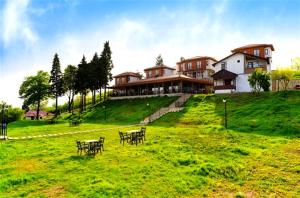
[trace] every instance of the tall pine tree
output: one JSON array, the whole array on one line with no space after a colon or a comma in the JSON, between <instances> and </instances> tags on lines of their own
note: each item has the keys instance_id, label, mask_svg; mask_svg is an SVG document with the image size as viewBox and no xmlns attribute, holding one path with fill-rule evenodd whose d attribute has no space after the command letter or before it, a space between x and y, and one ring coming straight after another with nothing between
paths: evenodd
<instances>
[{"instance_id":1,"label":"tall pine tree","mask_svg":"<svg viewBox=\"0 0 300 198\"><path fill-rule=\"evenodd\" d=\"M50 92L53 98L55 98L55 116L59 115L58 114L58 97L62 96L64 92L63 82L62 73L60 67L60 62L57 53L54 56L51 73L49 83L50 81Z\"/></svg>"},{"instance_id":2,"label":"tall pine tree","mask_svg":"<svg viewBox=\"0 0 300 198\"><path fill-rule=\"evenodd\" d=\"M113 69L113 63L111 57L112 52L111 51L109 44L109 41L106 41L104 44L104 48L101 54L100 60L100 64L101 64L104 70L103 82L104 90L104 101L106 98L106 91L108 83L113 79L112 76L111 70Z\"/></svg>"},{"instance_id":3,"label":"tall pine tree","mask_svg":"<svg viewBox=\"0 0 300 198\"><path fill-rule=\"evenodd\" d=\"M88 86L92 93L92 103L95 104L96 102L96 91L99 87L100 81L98 73L99 65L100 61L97 53L95 53L93 57L93 58L89 64L88 68L88 72L89 86Z\"/></svg>"},{"instance_id":4,"label":"tall pine tree","mask_svg":"<svg viewBox=\"0 0 300 198\"><path fill-rule=\"evenodd\" d=\"M89 83L88 80L88 65L86 61L84 54L80 64L78 65L78 69L77 71L75 87L76 89L76 93L80 93L80 109L81 113L84 109L85 111L86 96Z\"/></svg>"}]
</instances>

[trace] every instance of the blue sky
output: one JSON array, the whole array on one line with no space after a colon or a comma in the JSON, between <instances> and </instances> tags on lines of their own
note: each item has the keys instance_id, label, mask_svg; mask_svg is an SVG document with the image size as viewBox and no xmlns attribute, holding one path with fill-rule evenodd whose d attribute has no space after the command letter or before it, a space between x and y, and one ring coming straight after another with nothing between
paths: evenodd
<instances>
[{"instance_id":1,"label":"blue sky","mask_svg":"<svg viewBox=\"0 0 300 198\"><path fill-rule=\"evenodd\" d=\"M18 89L25 76L35 74L37 70L50 71L54 53L58 52L61 62L62 68L69 64L78 64L83 54L90 60L96 51L100 54L104 41L109 40L113 52L114 74L125 71L141 71L145 68L153 65L158 54L162 54L166 65L175 66L180 57L190 57L200 55L208 55L219 59L230 54L231 49L251 43L272 43L276 49L273 55L273 68L280 65L289 65L291 59L300 55L300 0L263 0L259 1L253 0L170 0L166 1L150 0L50 0L0 0L1 17L0 22L2 34L0 40L0 70L1 74L0 83L0 99L15 105L21 105L22 101L18 99Z\"/></svg>"}]
</instances>

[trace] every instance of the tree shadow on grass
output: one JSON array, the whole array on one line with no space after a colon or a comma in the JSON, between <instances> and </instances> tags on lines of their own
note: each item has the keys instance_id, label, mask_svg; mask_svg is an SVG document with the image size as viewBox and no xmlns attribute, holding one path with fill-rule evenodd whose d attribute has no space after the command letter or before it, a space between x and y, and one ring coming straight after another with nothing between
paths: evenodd
<instances>
[{"instance_id":1,"label":"tree shadow on grass","mask_svg":"<svg viewBox=\"0 0 300 198\"><path fill-rule=\"evenodd\" d=\"M92 155L81 154L83 155L73 155L67 158L68 160L73 161L86 162L94 159L96 157Z\"/></svg>"}]
</instances>

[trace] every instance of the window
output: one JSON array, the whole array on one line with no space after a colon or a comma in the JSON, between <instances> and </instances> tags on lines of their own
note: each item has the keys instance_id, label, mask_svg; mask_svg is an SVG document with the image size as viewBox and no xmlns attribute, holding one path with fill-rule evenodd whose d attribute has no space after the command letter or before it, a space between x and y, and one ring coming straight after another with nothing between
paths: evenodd
<instances>
[{"instance_id":1,"label":"window","mask_svg":"<svg viewBox=\"0 0 300 198\"><path fill-rule=\"evenodd\" d=\"M181 64L181 71L185 70L184 69L184 64Z\"/></svg>"},{"instance_id":2,"label":"window","mask_svg":"<svg viewBox=\"0 0 300 198\"><path fill-rule=\"evenodd\" d=\"M269 55L269 53L268 55L269 51L266 47L265 52L265 56Z\"/></svg>"},{"instance_id":3,"label":"window","mask_svg":"<svg viewBox=\"0 0 300 198\"><path fill-rule=\"evenodd\" d=\"M151 78L152 74L152 70L149 71L149 75Z\"/></svg>"},{"instance_id":4,"label":"window","mask_svg":"<svg viewBox=\"0 0 300 198\"><path fill-rule=\"evenodd\" d=\"M197 61L197 65L196 63L197 69L199 69L201 68L201 61Z\"/></svg>"},{"instance_id":5,"label":"window","mask_svg":"<svg viewBox=\"0 0 300 198\"><path fill-rule=\"evenodd\" d=\"M254 54L255 56L259 56L259 50L258 49L254 49Z\"/></svg>"},{"instance_id":6,"label":"window","mask_svg":"<svg viewBox=\"0 0 300 198\"><path fill-rule=\"evenodd\" d=\"M190 63L192 62L188 63L188 70L191 70L192 68L192 63Z\"/></svg>"},{"instance_id":7,"label":"window","mask_svg":"<svg viewBox=\"0 0 300 198\"><path fill-rule=\"evenodd\" d=\"M253 62L248 62L247 67L249 68L253 68Z\"/></svg>"},{"instance_id":8,"label":"window","mask_svg":"<svg viewBox=\"0 0 300 198\"><path fill-rule=\"evenodd\" d=\"M197 75L196 72L193 72L193 78L196 78Z\"/></svg>"},{"instance_id":9,"label":"window","mask_svg":"<svg viewBox=\"0 0 300 198\"><path fill-rule=\"evenodd\" d=\"M221 69L226 69L226 62L221 62Z\"/></svg>"},{"instance_id":10,"label":"window","mask_svg":"<svg viewBox=\"0 0 300 198\"><path fill-rule=\"evenodd\" d=\"M160 74L159 73L159 70L154 70L156 71L156 75Z\"/></svg>"}]
</instances>

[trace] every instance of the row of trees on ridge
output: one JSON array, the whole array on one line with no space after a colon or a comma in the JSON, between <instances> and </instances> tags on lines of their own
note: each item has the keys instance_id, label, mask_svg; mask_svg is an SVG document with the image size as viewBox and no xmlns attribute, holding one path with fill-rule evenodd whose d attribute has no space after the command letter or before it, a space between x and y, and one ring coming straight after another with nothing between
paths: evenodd
<instances>
[{"instance_id":1,"label":"row of trees on ridge","mask_svg":"<svg viewBox=\"0 0 300 198\"><path fill-rule=\"evenodd\" d=\"M23 109L28 109L29 106L36 105L37 113L37 120L40 110L41 102L51 98L55 99L55 116L57 116L59 112L58 107L58 98L64 95L68 96L68 111L72 113L74 106L74 98L76 94L80 94L80 112L84 111L86 107L86 96L90 91L92 94L92 103L96 105L96 94L98 90L100 94L99 102L102 100L102 89L104 92L103 100L106 100L107 92L107 86L112 79L112 75L111 71L113 67L113 64L111 56L112 53L108 41L104 43L103 51L100 56L96 53L94 55L92 59L88 64L84 55L77 67L73 65L69 65L65 68L64 73L62 73L58 54L55 53L50 74L44 71L38 71L36 76L27 76L21 85L19 92L20 98L24 99Z\"/></svg>"}]
</instances>

